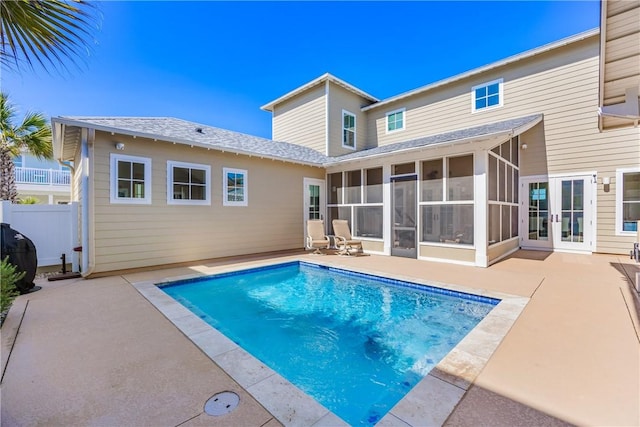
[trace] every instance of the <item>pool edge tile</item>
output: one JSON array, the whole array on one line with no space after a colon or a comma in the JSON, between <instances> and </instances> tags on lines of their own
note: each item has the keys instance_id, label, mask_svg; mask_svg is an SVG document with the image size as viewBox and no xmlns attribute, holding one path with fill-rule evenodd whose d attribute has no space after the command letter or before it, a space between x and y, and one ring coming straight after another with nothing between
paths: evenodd
<instances>
[{"instance_id":1,"label":"pool edge tile","mask_svg":"<svg viewBox=\"0 0 640 427\"><path fill-rule=\"evenodd\" d=\"M218 365L243 387L248 388L268 378L278 374L242 348L238 346L232 350L215 356L212 360Z\"/></svg>"},{"instance_id":2,"label":"pool edge tile","mask_svg":"<svg viewBox=\"0 0 640 427\"><path fill-rule=\"evenodd\" d=\"M305 393L280 375L276 374L265 379L247 388L247 391L255 398L282 423L288 427L304 427L314 425L322 421L323 418L330 414L334 416L333 420L337 419L342 422L345 427L349 425L313 398Z\"/></svg>"},{"instance_id":3,"label":"pool edge tile","mask_svg":"<svg viewBox=\"0 0 640 427\"><path fill-rule=\"evenodd\" d=\"M448 417L467 391L431 375L428 375L420 382L399 402L383 417L381 421L385 421L388 416L392 415L411 426L442 426Z\"/></svg>"}]
</instances>

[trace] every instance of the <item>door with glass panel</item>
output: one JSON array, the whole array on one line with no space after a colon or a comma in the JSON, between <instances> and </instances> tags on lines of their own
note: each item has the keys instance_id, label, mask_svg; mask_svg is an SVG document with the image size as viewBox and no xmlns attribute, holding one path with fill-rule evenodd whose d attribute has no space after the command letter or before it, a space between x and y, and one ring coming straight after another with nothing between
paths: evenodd
<instances>
[{"instance_id":1,"label":"door with glass panel","mask_svg":"<svg viewBox=\"0 0 640 427\"><path fill-rule=\"evenodd\" d=\"M304 178L304 205L303 209L304 215L304 219L303 223L304 227L304 235L306 240L307 221L310 219L324 219L325 201L325 183L323 180L308 178Z\"/></svg>"},{"instance_id":2,"label":"door with glass panel","mask_svg":"<svg viewBox=\"0 0 640 427\"><path fill-rule=\"evenodd\" d=\"M555 186L556 195L553 200L550 220L554 238L553 242L554 248L559 249L577 251L592 251L592 190L593 176L589 175L580 176L560 177L549 181Z\"/></svg>"},{"instance_id":3,"label":"door with glass panel","mask_svg":"<svg viewBox=\"0 0 640 427\"><path fill-rule=\"evenodd\" d=\"M535 179L523 178L521 183L522 193L520 199L524 205L522 211L524 216L520 233L522 243L521 246L526 249L552 249L553 239L550 220L551 216L551 209L549 183L548 179Z\"/></svg>"},{"instance_id":4,"label":"door with glass panel","mask_svg":"<svg viewBox=\"0 0 640 427\"><path fill-rule=\"evenodd\" d=\"M408 175L410 176L391 177L392 195L392 238L391 255L413 258L417 258L417 225L416 221L417 209L416 191L417 189L417 175Z\"/></svg>"},{"instance_id":5,"label":"door with glass panel","mask_svg":"<svg viewBox=\"0 0 640 427\"><path fill-rule=\"evenodd\" d=\"M521 232L523 248L542 249L555 249L588 252L592 250L592 221L593 207L592 203L593 179L592 175L580 175L582 176L553 177L546 179L531 179L523 178L521 183L524 194L523 203L528 203L528 209L523 209L526 216L523 220Z\"/></svg>"}]
</instances>

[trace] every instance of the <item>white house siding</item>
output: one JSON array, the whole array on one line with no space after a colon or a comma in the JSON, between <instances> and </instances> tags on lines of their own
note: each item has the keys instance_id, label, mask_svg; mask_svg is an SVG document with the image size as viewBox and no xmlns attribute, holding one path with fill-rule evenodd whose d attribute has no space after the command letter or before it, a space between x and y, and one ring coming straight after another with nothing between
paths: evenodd
<instances>
[{"instance_id":1,"label":"white house siding","mask_svg":"<svg viewBox=\"0 0 640 427\"><path fill-rule=\"evenodd\" d=\"M325 87L324 83L311 89L273 107L272 120L272 139L293 143L311 148L326 155L326 104Z\"/></svg>"},{"instance_id":2,"label":"white house siding","mask_svg":"<svg viewBox=\"0 0 640 427\"><path fill-rule=\"evenodd\" d=\"M96 132L94 169L95 209L92 219L95 236L95 273L222 257L299 248L303 247L303 177L324 178L323 169L214 151L158 141ZM109 171L110 153L115 153L114 141L125 142L125 155L152 157L152 205L110 204L110 180ZM167 205L167 160L211 165L211 206ZM248 207L222 206L222 167L248 170Z\"/></svg>"},{"instance_id":3,"label":"white house siding","mask_svg":"<svg viewBox=\"0 0 640 427\"><path fill-rule=\"evenodd\" d=\"M595 35L585 40L504 67L422 94L369 110L369 138L376 138L380 146L391 143L536 113L544 113L544 121L522 137L535 142L523 154L521 164L521 176L595 171L601 176L615 177L615 168L640 166L640 128L614 130L600 133L598 127L599 38ZM599 184L597 203L597 252L627 253L633 238L615 236L614 224L615 182L610 192L605 193ZM504 106L493 110L471 113L471 87L499 78L504 78ZM384 134L385 112L405 107L407 130L394 134Z\"/></svg>"},{"instance_id":4,"label":"white house siding","mask_svg":"<svg viewBox=\"0 0 640 427\"><path fill-rule=\"evenodd\" d=\"M345 109L356 116L356 150L361 150L365 148L370 148L374 145L367 146L367 121L366 113L361 111L362 107L370 104L370 102L348 90L334 83L330 83L329 88L329 116L328 125L329 145L328 156L337 156L352 153L354 150L342 147L342 134L343 126L342 111Z\"/></svg>"}]
</instances>

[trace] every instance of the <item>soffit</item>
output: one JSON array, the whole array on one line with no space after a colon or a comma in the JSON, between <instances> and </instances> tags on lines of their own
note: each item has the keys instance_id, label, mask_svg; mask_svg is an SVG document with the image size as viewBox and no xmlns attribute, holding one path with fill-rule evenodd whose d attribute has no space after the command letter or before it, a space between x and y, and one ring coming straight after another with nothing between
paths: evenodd
<instances>
[{"instance_id":1,"label":"soffit","mask_svg":"<svg viewBox=\"0 0 640 427\"><path fill-rule=\"evenodd\" d=\"M610 0L601 2L601 27L600 96L600 106L604 107L625 104L625 91L631 88L640 88L640 0ZM602 114L601 119L601 125L603 129L608 129L634 125L633 120L617 117L613 117ZM632 102L640 102L636 99Z\"/></svg>"}]
</instances>

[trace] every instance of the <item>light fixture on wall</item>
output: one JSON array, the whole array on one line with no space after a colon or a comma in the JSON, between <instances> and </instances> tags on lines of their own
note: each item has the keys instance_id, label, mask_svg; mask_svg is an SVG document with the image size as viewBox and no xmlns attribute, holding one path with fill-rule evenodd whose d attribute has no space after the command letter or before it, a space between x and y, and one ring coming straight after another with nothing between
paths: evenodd
<instances>
[{"instance_id":1,"label":"light fixture on wall","mask_svg":"<svg viewBox=\"0 0 640 427\"><path fill-rule=\"evenodd\" d=\"M529 146L525 143L523 143L522 145L521 143L521 148L522 150L526 150L528 147Z\"/></svg>"},{"instance_id":2,"label":"light fixture on wall","mask_svg":"<svg viewBox=\"0 0 640 427\"><path fill-rule=\"evenodd\" d=\"M610 183L610 177L603 177L602 180L603 185L609 185Z\"/></svg>"},{"instance_id":3,"label":"light fixture on wall","mask_svg":"<svg viewBox=\"0 0 640 427\"><path fill-rule=\"evenodd\" d=\"M124 150L125 146L125 144L121 142L119 142L115 144L115 148L118 150Z\"/></svg>"}]
</instances>

